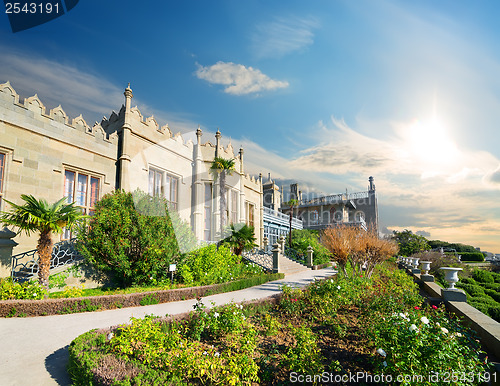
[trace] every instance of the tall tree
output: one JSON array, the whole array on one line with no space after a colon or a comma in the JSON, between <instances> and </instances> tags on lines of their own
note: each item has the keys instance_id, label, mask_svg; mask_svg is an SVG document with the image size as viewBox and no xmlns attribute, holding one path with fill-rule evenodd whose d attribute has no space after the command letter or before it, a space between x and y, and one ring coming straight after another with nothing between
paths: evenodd
<instances>
[{"instance_id":1,"label":"tall tree","mask_svg":"<svg viewBox=\"0 0 500 386\"><path fill-rule=\"evenodd\" d=\"M290 199L288 202L284 203L285 205L289 206L290 210L289 223L289 247L292 248L292 224L293 212L294 208L298 207L299 203L300 202L296 199Z\"/></svg>"},{"instance_id":2,"label":"tall tree","mask_svg":"<svg viewBox=\"0 0 500 386\"><path fill-rule=\"evenodd\" d=\"M401 255L408 256L431 249L431 248L428 244L428 240L424 237L413 233L411 230L406 229L400 232L393 230L393 238L397 243L399 247L399 252Z\"/></svg>"},{"instance_id":3,"label":"tall tree","mask_svg":"<svg viewBox=\"0 0 500 386\"><path fill-rule=\"evenodd\" d=\"M227 206L226 197L226 176L231 175L234 170L235 166L235 159L225 159L221 157L215 157L211 165L211 169L213 173L218 175L219 179L219 192L220 196L219 200L220 204L220 230L221 238L223 238L224 230L227 222L226 215Z\"/></svg>"},{"instance_id":4,"label":"tall tree","mask_svg":"<svg viewBox=\"0 0 500 386\"><path fill-rule=\"evenodd\" d=\"M37 250L39 257L39 268L38 273L39 279L39 283L48 289L49 284L50 266L53 246L52 233L60 234L65 227L71 229L77 222L85 217L81 212L79 208L74 207L74 203L66 203L66 198L63 198L53 204L49 204L43 199L38 200L31 195L23 195L20 197L26 202L22 205L18 205L6 200L12 207L10 212L2 212L0 215L0 223L13 226L19 228L19 232L24 232L29 236L34 232L40 233L37 246Z\"/></svg>"}]
</instances>

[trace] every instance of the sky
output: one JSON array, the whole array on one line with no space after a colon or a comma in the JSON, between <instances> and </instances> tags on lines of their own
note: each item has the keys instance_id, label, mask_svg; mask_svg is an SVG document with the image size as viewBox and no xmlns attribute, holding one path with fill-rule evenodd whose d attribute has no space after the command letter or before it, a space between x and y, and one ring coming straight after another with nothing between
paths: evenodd
<instances>
[{"instance_id":1,"label":"sky","mask_svg":"<svg viewBox=\"0 0 500 386\"><path fill-rule=\"evenodd\" d=\"M37 94L48 109L61 105L71 119L81 114L89 125L118 110L124 102L123 92L129 82L134 94L133 105L137 105L144 116L154 115L160 125L168 124L173 132L189 133L201 126L204 141L212 141L217 128L235 148L244 147L246 173L270 175L281 185L298 182L304 193L332 193L366 191L369 175L375 178L382 232L407 229L431 239L470 244L500 254L500 27L498 23L500 3L494 0L474 1L454 0L428 1L357 0L271 1L110 1L82 0L67 14L31 29L13 33L6 14L0 14L0 82L9 81L22 98Z\"/></svg>"}]
</instances>

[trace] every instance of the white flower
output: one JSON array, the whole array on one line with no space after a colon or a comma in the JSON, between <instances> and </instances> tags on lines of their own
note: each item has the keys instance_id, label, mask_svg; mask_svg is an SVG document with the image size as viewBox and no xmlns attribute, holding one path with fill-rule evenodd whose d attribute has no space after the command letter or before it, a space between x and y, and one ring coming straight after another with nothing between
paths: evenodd
<instances>
[{"instance_id":1,"label":"white flower","mask_svg":"<svg viewBox=\"0 0 500 386\"><path fill-rule=\"evenodd\" d=\"M436 322L436 325L439 326L440 326L439 322Z\"/></svg>"},{"instance_id":2,"label":"white flower","mask_svg":"<svg viewBox=\"0 0 500 386\"><path fill-rule=\"evenodd\" d=\"M208 354L206 350L205 352L204 350L203 355L207 355Z\"/></svg>"},{"instance_id":3,"label":"white flower","mask_svg":"<svg viewBox=\"0 0 500 386\"><path fill-rule=\"evenodd\" d=\"M217 351L214 355L214 356L219 357L220 355L219 351L218 353Z\"/></svg>"},{"instance_id":4,"label":"white flower","mask_svg":"<svg viewBox=\"0 0 500 386\"><path fill-rule=\"evenodd\" d=\"M447 329L443 327L441 327L442 332L446 334L449 332L448 329Z\"/></svg>"},{"instance_id":5,"label":"white flower","mask_svg":"<svg viewBox=\"0 0 500 386\"><path fill-rule=\"evenodd\" d=\"M338 284L337 289L339 289L340 291L341 288Z\"/></svg>"},{"instance_id":6,"label":"white flower","mask_svg":"<svg viewBox=\"0 0 500 386\"><path fill-rule=\"evenodd\" d=\"M215 312L214 315L215 318L218 318L219 317L219 313Z\"/></svg>"},{"instance_id":7,"label":"white flower","mask_svg":"<svg viewBox=\"0 0 500 386\"><path fill-rule=\"evenodd\" d=\"M113 337L114 336L112 332L110 332L107 336L108 340L111 340Z\"/></svg>"},{"instance_id":8,"label":"white flower","mask_svg":"<svg viewBox=\"0 0 500 386\"><path fill-rule=\"evenodd\" d=\"M387 367L387 362L385 361L382 363L384 367Z\"/></svg>"},{"instance_id":9,"label":"white flower","mask_svg":"<svg viewBox=\"0 0 500 386\"><path fill-rule=\"evenodd\" d=\"M418 332L417 326L414 324L412 324L409 328L409 329L411 332L416 331Z\"/></svg>"},{"instance_id":10,"label":"white flower","mask_svg":"<svg viewBox=\"0 0 500 386\"><path fill-rule=\"evenodd\" d=\"M424 316L424 317L421 318L422 323L427 324L429 324L429 322L428 318Z\"/></svg>"},{"instance_id":11,"label":"white flower","mask_svg":"<svg viewBox=\"0 0 500 386\"><path fill-rule=\"evenodd\" d=\"M387 355L385 351L381 348L380 348L376 350L377 353L383 357L386 357Z\"/></svg>"},{"instance_id":12,"label":"white flower","mask_svg":"<svg viewBox=\"0 0 500 386\"><path fill-rule=\"evenodd\" d=\"M461 337L462 337L462 334L458 332L457 331L456 336Z\"/></svg>"}]
</instances>

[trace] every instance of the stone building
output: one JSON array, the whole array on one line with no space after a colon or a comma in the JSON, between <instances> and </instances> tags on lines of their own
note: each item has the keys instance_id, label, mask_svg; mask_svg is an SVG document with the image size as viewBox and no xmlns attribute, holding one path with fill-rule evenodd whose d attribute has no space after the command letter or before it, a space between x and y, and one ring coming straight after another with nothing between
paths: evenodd
<instances>
[{"instance_id":1,"label":"stone building","mask_svg":"<svg viewBox=\"0 0 500 386\"><path fill-rule=\"evenodd\" d=\"M210 171L210 166L215 156L235 159L235 171L226 180L228 222L239 223L244 222L255 227L257 242L261 242L263 227L261 210L262 190L262 180L245 174L242 148L236 154L231 144L223 147L220 132L215 133L215 141L204 141L200 128L187 140L180 134L173 135L168 125L160 127L153 117L144 118L138 108L131 106L133 94L129 86L125 91L125 103L118 112L91 127L85 121L81 115L71 120L60 106L48 111L37 95L22 100L8 82L0 85L0 210L5 211L10 207L4 200L19 203L21 194L28 194L54 202L64 196L91 215L96 201L104 195L120 188L129 191L140 189L153 195L162 195L169 201L171 210L176 210L182 219L189 222L198 240L214 240L218 231L219 217L218 181ZM19 245L13 249L15 254L36 247L36 237L19 236L14 239ZM70 233L64 232L62 239L71 237Z\"/></svg>"},{"instance_id":2,"label":"stone building","mask_svg":"<svg viewBox=\"0 0 500 386\"><path fill-rule=\"evenodd\" d=\"M378 233L379 227L377 199L374 178L370 176L368 190L363 192L337 194L312 198L302 198L302 193L298 188L298 184L292 184L290 187L290 198L298 200L299 204L297 208L294 208L294 213L299 220L302 220L303 227L307 229L324 229L331 226L342 225L356 226L366 230L372 228ZM282 212L289 213L290 209L286 204L282 204Z\"/></svg>"}]
</instances>

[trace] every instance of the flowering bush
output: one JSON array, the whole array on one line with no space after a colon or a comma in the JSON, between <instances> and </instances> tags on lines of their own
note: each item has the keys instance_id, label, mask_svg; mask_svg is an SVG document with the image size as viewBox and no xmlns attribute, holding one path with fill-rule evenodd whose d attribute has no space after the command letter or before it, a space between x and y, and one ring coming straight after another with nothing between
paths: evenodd
<instances>
[{"instance_id":1,"label":"flowering bush","mask_svg":"<svg viewBox=\"0 0 500 386\"><path fill-rule=\"evenodd\" d=\"M434 307L423 310L416 306L412 311L394 313L384 318L380 318L372 328L371 334L377 350L376 368L386 374L415 374L420 375L427 379L434 373L443 374L447 372L483 374L487 368L486 364L480 360L480 345L471 331L461 326L456 319L450 319L443 308ZM454 384L470 384L459 380Z\"/></svg>"},{"instance_id":2,"label":"flowering bush","mask_svg":"<svg viewBox=\"0 0 500 386\"><path fill-rule=\"evenodd\" d=\"M0 279L0 300L19 299L36 299L38 300L43 299L46 293L46 289L34 281L30 281L22 283L13 282L11 278L4 279Z\"/></svg>"}]
</instances>

